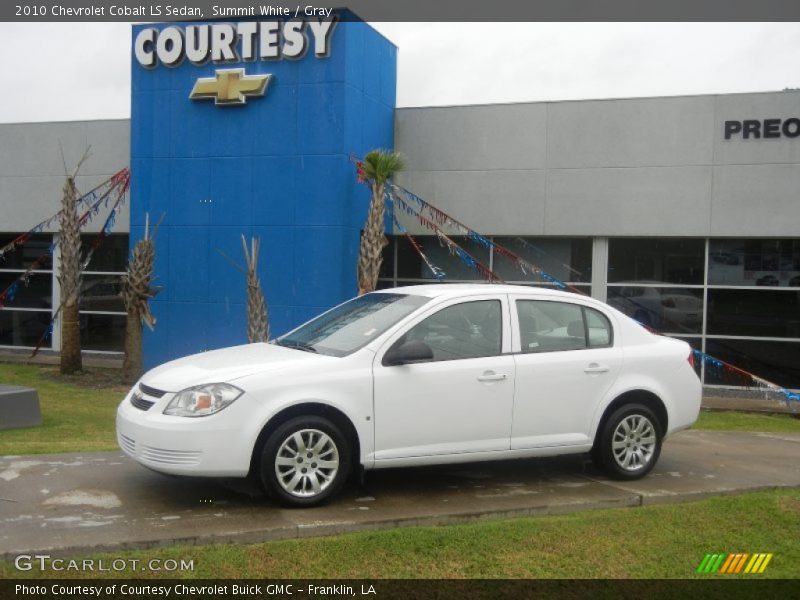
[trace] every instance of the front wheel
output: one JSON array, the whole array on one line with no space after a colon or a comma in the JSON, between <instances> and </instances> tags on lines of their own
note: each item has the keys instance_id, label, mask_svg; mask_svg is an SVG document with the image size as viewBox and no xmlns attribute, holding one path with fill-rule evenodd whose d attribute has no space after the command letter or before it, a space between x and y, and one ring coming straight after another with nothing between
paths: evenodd
<instances>
[{"instance_id":1,"label":"front wheel","mask_svg":"<svg viewBox=\"0 0 800 600\"><path fill-rule=\"evenodd\" d=\"M320 504L338 492L347 478L351 469L349 445L346 437L335 424L322 417L314 416L304 416L292 419L281 425L268 437L261 454L260 473L262 482L267 491L283 505L295 507L308 507Z\"/></svg>"},{"instance_id":2,"label":"front wheel","mask_svg":"<svg viewBox=\"0 0 800 600\"><path fill-rule=\"evenodd\" d=\"M628 404L617 409L606 422L596 441L592 453L594 461L612 478L622 480L632 480L641 478L651 471L659 458L662 442L660 423L654 413L646 406L639 404Z\"/></svg>"}]
</instances>

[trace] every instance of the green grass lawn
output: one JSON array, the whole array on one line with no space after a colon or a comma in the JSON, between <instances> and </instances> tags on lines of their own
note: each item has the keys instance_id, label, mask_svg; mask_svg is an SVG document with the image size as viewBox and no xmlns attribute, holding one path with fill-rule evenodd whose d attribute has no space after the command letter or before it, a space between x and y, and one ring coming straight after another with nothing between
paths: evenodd
<instances>
[{"instance_id":1,"label":"green grass lawn","mask_svg":"<svg viewBox=\"0 0 800 600\"><path fill-rule=\"evenodd\" d=\"M202 546L175 546L157 549L95 554L92 558L118 558L194 560L195 572L169 573L130 571L107 576L235 578L666 578L718 577L734 578L738 576L698 575L695 571L706 553L771 552L775 555L764 574L756 577L798 578L800 568L800 490L780 490L714 498L692 503L593 511L557 516L490 521L462 525L404 528L307 539L277 541L251 545L221 544ZM32 572L18 573L10 563L0 563L0 577L78 577L76 573Z\"/></svg>"},{"instance_id":2,"label":"green grass lawn","mask_svg":"<svg viewBox=\"0 0 800 600\"><path fill-rule=\"evenodd\" d=\"M787 415L758 414L729 411L716 411L702 410L697 422L693 428L705 430L728 431L752 431L782 433L800 433L800 419Z\"/></svg>"},{"instance_id":3,"label":"green grass lawn","mask_svg":"<svg viewBox=\"0 0 800 600\"><path fill-rule=\"evenodd\" d=\"M33 387L38 391L43 419L43 427L0 431L0 455L12 455L113 450L117 449L114 428L116 407L129 388L113 384L121 375L121 371L108 369L94 369L78 375L63 377L59 374L57 366L45 366L10 363L0 363L0 383Z\"/></svg>"},{"instance_id":4,"label":"green grass lawn","mask_svg":"<svg viewBox=\"0 0 800 600\"><path fill-rule=\"evenodd\" d=\"M115 408L129 388L118 383L121 371L112 369L90 369L83 373L68 377L60 376L57 366L45 366L10 363L0 363L0 383L29 386L38 389L44 422L42 427L16 430L0 431L0 455L12 455L117 450L114 432ZM779 432L800 432L800 420L788 416L702 411L695 429Z\"/></svg>"}]
</instances>

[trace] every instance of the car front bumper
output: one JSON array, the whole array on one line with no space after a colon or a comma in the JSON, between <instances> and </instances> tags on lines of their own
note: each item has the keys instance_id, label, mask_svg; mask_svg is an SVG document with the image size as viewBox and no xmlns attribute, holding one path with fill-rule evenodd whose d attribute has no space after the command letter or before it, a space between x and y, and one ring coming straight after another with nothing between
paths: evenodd
<instances>
[{"instance_id":1,"label":"car front bumper","mask_svg":"<svg viewBox=\"0 0 800 600\"><path fill-rule=\"evenodd\" d=\"M164 409L174 396L171 392L159 399L146 398L156 403L145 411L131 404L132 390L118 407L116 419L117 442L124 453L141 464L153 470L169 474L214 477L245 477L249 471L253 448L261 425L246 417L254 400L245 393L232 404L218 413L204 417L179 417L162 414Z\"/></svg>"}]
</instances>

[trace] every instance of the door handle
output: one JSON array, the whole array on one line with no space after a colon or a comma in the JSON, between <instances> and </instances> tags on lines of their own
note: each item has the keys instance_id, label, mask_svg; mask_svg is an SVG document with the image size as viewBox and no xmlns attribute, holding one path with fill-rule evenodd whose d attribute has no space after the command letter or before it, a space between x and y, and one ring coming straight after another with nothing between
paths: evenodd
<instances>
[{"instance_id":1,"label":"door handle","mask_svg":"<svg viewBox=\"0 0 800 600\"><path fill-rule=\"evenodd\" d=\"M500 373L496 373L492 371L486 371L481 375L477 377L477 381L484 382L501 381L506 379L508 375Z\"/></svg>"},{"instance_id":2,"label":"door handle","mask_svg":"<svg viewBox=\"0 0 800 600\"><path fill-rule=\"evenodd\" d=\"M590 363L583 371L588 374L593 374L604 373L609 371L609 367L604 365L600 365L597 363Z\"/></svg>"}]
</instances>

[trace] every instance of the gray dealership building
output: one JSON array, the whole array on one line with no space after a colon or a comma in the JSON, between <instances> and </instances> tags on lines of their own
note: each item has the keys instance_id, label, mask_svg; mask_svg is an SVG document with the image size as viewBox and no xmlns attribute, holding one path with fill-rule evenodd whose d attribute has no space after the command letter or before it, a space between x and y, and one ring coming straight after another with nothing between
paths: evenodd
<instances>
[{"instance_id":1,"label":"gray dealership building","mask_svg":"<svg viewBox=\"0 0 800 600\"><path fill-rule=\"evenodd\" d=\"M407 168L397 180L409 190L578 289L606 301L660 331L686 340L697 348L790 388L800 386L800 91L762 93L395 109L395 146L406 158ZM0 124L0 247L58 210L65 164L74 164L88 145L93 149L77 183L84 192L130 162L129 121ZM86 267L81 326L84 348L100 352L121 352L125 320L121 303L115 296L128 253L128 215L121 215L112 236ZM41 337L59 300L53 265L48 262L0 311L0 345L7 350L30 348ZM380 284L385 287L431 280L433 276L405 236L396 235L387 250ZM418 222L402 214L397 217L422 245L427 256L447 273L447 281L477 280L481 277L452 255ZM0 292L53 242L53 231L43 231L0 263ZM512 265L466 238L453 238L508 282L532 283ZM726 384L709 371L704 374L708 385ZM45 347L58 351L57 330Z\"/></svg>"}]
</instances>

